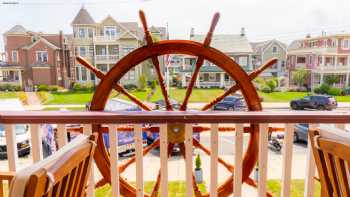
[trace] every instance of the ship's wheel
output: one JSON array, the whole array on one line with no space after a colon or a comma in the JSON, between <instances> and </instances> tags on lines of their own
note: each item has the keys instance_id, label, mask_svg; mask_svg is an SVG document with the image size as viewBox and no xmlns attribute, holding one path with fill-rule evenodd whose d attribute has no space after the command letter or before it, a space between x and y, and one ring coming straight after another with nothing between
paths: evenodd
<instances>
[{"instance_id":1,"label":"ship's wheel","mask_svg":"<svg viewBox=\"0 0 350 197\"><path fill-rule=\"evenodd\" d=\"M107 101L110 94L113 89L123 94L145 111L151 111L152 109L144 103L126 91L123 87L118 84L119 80L130 70L139 64L146 60L151 59L154 65L165 102L166 110L170 111L174 110L169 100L168 92L165 86L164 78L159 66L158 57L162 55L177 54L184 54L198 57L191 80L187 88L185 98L179 110L184 111L187 109L187 104L202 64L204 60L211 62L222 69L235 81L235 85L209 103L204 106L201 110L207 110L228 95L240 90L245 100L249 111L260 111L262 108L257 92L253 85L252 80L260 74L263 70L276 63L276 59L272 59L262 66L248 75L234 60L220 51L209 46L211 41L212 35L219 18L219 13L215 14L209 31L203 43L185 40L166 40L157 42L153 42L152 38L148 29L144 13L140 10L140 16L144 29L147 44L133 51L118 61L112 69L106 74L104 74L81 57L77 57L77 60L95 74L101 80L93 96L90 108L90 110L97 111L104 110ZM242 182L246 182L250 185L256 186L255 182L249 177L257 161L258 153L258 125L252 124L244 130L250 134L250 139L243 160ZM109 154L104 145L102 134L105 129L100 125L94 125L94 131L99 131L98 146L95 155L95 162L104 179L97 184L100 186L106 183L110 183L110 163ZM180 153L185 156L184 132L174 132L174 127L183 130L184 125L174 124L168 124L168 153L171 153L175 143L180 147ZM218 186L217 190L218 196L227 196L233 193L233 178L231 175L225 182ZM123 196L136 196L136 188L120 176L120 191ZM193 146L198 148L210 156L211 151L194 138L193 141ZM118 167L121 174L129 166L135 161L135 157L133 157ZM159 138L143 150L144 156L153 149L159 146ZM158 174L156 183L151 194L145 194L145 196L158 196L160 176ZM231 174L234 170L234 166L226 162L219 157L218 162L224 166ZM208 193L202 195L194 181L193 188L195 196L209 196ZM194 126L194 130L199 131L204 131L209 130L209 128ZM230 129L219 128L219 131L225 131ZM134 132L131 128L128 132ZM159 132L159 130L153 130L153 132Z\"/></svg>"}]
</instances>

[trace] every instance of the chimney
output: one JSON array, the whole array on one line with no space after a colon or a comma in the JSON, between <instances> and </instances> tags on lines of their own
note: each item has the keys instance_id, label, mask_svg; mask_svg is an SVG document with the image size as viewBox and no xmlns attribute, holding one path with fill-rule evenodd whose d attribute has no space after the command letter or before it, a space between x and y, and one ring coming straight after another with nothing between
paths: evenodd
<instances>
[{"instance_id":1,"label":"chimney","mask_svg":"<svg viewBox=\"0 0 350 197\"><path fill-rule=\"evenodd\" d=\"M311 38L311 34L309 33L307 33L306 36L306 38Z\"/></svg>"},{"instance_id":2,"label":"chimney","mask_svg":"<svg viewBox=\"0 0 350 197\"><path fill-rule=\"evenodd\" d=\"M190 31L190 38L194 37L194 32L195 34L193 26Z\"/></svg>"},{"instance_id":3,"label":"chimney","mask_svg":"<svg viewBox=\"0 0 350 197\"><path fill-rule=\"evenodd\" d=\"M243 26L241 29L240 36L243 36L241 37L245 36L245 28Z\"/></svg>"}]
</instances>

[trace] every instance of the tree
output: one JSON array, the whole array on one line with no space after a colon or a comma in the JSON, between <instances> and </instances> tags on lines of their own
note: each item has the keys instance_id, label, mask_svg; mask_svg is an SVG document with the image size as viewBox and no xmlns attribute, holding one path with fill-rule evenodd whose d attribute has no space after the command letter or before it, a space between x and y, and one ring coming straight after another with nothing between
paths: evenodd
<instances>
[{"instance_id":1,"label":"tree","mask_svg":"<svg viewBox=\"0 0 350 197\"><path fill-rule=\"evenodd\" d=\"M309 74L307 70L301 69L297 70L292 73L292 78L295 83L300 87L304 86L304 85L308 79L309 78Z\"/></svg>"},{"instance_id":2,"label":"tree","mask_svg":"<svg viewBox=\"0 0 350 197\"><path fill-rule=\"evenodd\" d=\"M327 75L326 77L325 75L324 82L330 86L333 86L335 83L339 81L339 76L333 75Z\"/></svg>"},{"instance_id":3,"label":"tree","mask_svg":"<svg viewBox=\"0 0 350 197\"><path fill-rule=\"evenodd\" d=\"M147 83L147 79L146 75L142 74L143 75L140 75L138 79L138 83L137 86L138 84L138 89L144 91L146 89Z\"/></svg>"}]
</instances>

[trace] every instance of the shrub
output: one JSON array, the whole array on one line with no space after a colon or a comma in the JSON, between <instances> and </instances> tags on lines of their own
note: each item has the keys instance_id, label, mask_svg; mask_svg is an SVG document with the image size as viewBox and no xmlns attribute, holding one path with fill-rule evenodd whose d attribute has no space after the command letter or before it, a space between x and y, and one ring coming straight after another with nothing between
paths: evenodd
<instances>
[{"instance_id":1,"label":"shrub","mask_svg":"<svg viewBox=\"0 0 350 197\"><path fill-rule=\"evenodd\" d=\"M342 89L333 87L329 89L327 93L330 95L337 96L338 96L342 94Z\"/></svg>"},{"instance_id":2,"label":"shrub","mask_svg":"<svg viewBox=\"0 0 350 197\"><path fill-rule=\"evenodd\" d=\"M17 85L7 84L1 84L0 87L0 91L18 91L22 90L21 86Z\"/></svg>"},{"instance_id":3,"label":"shrub","mask_svg":"<svg viewBox=\"0 0 350 197\"><path fill-rule=\"evenodd\" d=\"M155 89L157 85L158 84L156 80L152 80L149 85L149 86L151 89Z\"/></svg>"},{"instance_id":4,"label":"shrub","mask_svg":"<svg viewBox=\"0 0 350 197\"><path fill-rule=\"evenodd\" d=\"M350 95L350 87L345 87L343 90L343 94L346 95Z\"/></svg>"},{"instance_id":5,"label":"shrub","mask_svg":"<svg viewBox=\"0 0 350 197\"><path fill-rule=\"evenodd\" d=\"M319 88L319 94L327 94L330 89L330 86L327 84L323 83Z\"/></svg>"},{"instance_id":6,"label":"shrub","mask_svg":"<svg viewBox=\"0 0 350 197\"><path fill-rule=\"evenodd\" d=\"M271 92L274 92L278 84L278 82L276 78L273 78L266 81L266 86L268 86L269 87Z\"/></svg>"},{"instance_id":7,"label":"shrub","mask_svg":"<svg viewBox=\"0 0 350 197\"><path fill-rule=\"evenodd\" d=\"M38 85L38 86L37 90L40 91L49 91L49 86L45 84L42 84Z\"/></svg>"},{"instance_id":8,"label":"shrub","mask_svg":"<svg viewBox=\"0 0 350 197\"><path fill-rule=\"evenodd\" d=\"M261 89L262 92L267 93L271 93L271 88L267 86L263 86Z\"/></svg>"},{"instance_id":9,"label":"shrub","mask_svg":"<svg viewBox=\"0 0 350 197\"><path fill-rule=\"evenodd\" d=\"M52 92L57 92L59 88L59 86L55 85L51 85L53 86L48 86L48 90Z\"/></svg>"},{"instance_id":10,"label":"shrub","mask_svg":"<svg viewBox=\"0 0 350 197\"><path fill-rule=\"evenodd\" d=\"M195 161L195 168L196 170L200 170L201 168L201 163L202 165L201 160L201 159L199 154L197 154Z\"/></svg>"},{"instance_id":11,"label":"shrub","mask_svg":"<svg viewBox=\"0 0 350 197\"><path fill-rule=\"evenodd\" d=\"M76 82L73 86L73 90L78 91L82 90L81 89L81 84L77 83Z\"/></svg>"}]
</instances>

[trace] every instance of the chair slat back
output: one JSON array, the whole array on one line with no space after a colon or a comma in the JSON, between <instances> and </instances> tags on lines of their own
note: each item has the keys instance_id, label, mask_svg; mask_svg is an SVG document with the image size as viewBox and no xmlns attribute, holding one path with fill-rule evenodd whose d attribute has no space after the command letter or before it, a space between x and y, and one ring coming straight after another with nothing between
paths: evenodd
<instances>
[{"instance_id":1,"label":"chair slat back","mask_svg":"<svg viewBox=\"0 0 350 197\"><path fill-rule=\"evenodd\" d=\"M47 197L66 196L64 197L86 196L85 192L91 166L96 145L96 140L97 136L91 135L85 142L76 145L71 145L71 148L55 160L46 165L39 168L31 174L25 188L24 197Z\"/></svg>"},{"instance_id":2,"label":"chair slat back","mask_svg":"<svg viewBox=\"0 0 350 197\"><path fill-rule=\"evenodd\" d=\"M350 162L350 135L344 135L345 130L335 129L336 133L330 131L317 129L315 130L310 130L309 133L310 138L314 156L320 178L321 183L322 193L325 196L336 196L341 197L350 196L349 176L350 172L349 170ZM342 131L343 133L337 133Z\"/></svg>"}]
</instances>

